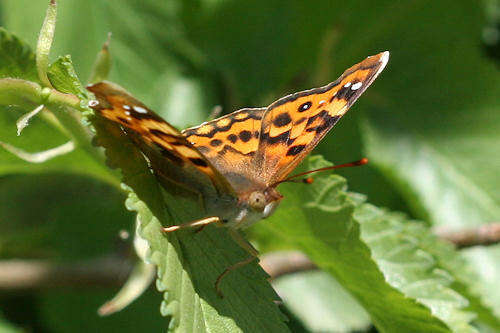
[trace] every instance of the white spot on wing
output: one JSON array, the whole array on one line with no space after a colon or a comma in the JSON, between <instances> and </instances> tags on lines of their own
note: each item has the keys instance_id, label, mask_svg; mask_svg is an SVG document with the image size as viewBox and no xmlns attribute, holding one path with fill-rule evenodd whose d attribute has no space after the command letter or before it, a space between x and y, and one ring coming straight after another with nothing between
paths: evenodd
<instances>
[{"instance_id":1,"label":"white spot on wing","mask_svg":"<svg viewBox=\"0 0 500 333\"><path fill-rule=\"evenodd\" d=\"M359 89L362 85L362 82L359 82L355 83L353 86L352 84L351 90L355 90Z\"/></svg>"},{"instance_id":2,"label":"white spot on wing","mask_svg":"<svg viewBox=\"0 0 500 333\"><path fill-rule=\"evenodd\" d=\"M380 61L385 66L386 62L387 63L389 59L389 51L385 51L384 53L383 51Z\"/></svg>"},{"instance_id":3,"label":"white spot on wing","mask_svg":"<svg viewBox=\"0 0 500 333\"><path fill-rule=\"evenodd\" d=\"M122 105L123 109L127 110L131 110L130 106L128 105L123 105L123 107Z\"/></svg>"},{"instance_id":4,"label":"white spot on wing","mask_svg":"<svg viewBox=\"0 0 500 333\"><path fill-rule=\"evenodd\" d=\"M139 106L133 106L134 111L138 112L139 113L146 114L147 112L148 111L144 108Z\"/></svg>"},{"instance_id":5,"label":"white spot on wing","mask_svg":"<svg viewBox=\"0 0 500 333\"><path fill-rule=\"evenodd\" d=\"M124 113L129 116L132 114L128 111L125 111Z\"/></svg>"},{"instance_id":6,"label":"white spot on wing","mask_svg":"<svg viewBox=\"0 0 500 333\"><path fill-rule=\"evenodd\" d=\"M381 57L379 61L381 63L380 67L377 72L374 76L374 80L376 78L385 67L389 59L389 53L390 52L387 51L383 52Z\"/></svg>"},{"instance_id":7,"label":"white spot on wing","mask_svg":"<svg viewBox=\"0 0 500 333\"><path fill-rule=\"evenodd\" d=\"M350 82L347 83L343 86L346 88L350 87L352 83Z\"/></svg>"},{"instance_id":8,"label":"white spot on wing","mask_svg":"<svg viewBox=\"0 0 500 333\"><path fill-rule=\"evenodd\" d=\"M321 100L321 102L320 100L318 104L321 105L327 102L325 100Z\"/></svg>"}]
</instances>

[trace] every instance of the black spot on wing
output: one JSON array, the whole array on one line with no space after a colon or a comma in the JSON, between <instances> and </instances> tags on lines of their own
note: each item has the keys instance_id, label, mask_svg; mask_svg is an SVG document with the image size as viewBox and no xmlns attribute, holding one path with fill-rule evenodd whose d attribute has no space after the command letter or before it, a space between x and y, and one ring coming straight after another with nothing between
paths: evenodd
<instances>
[{"instance_id":1,"label":"black spot on wing","mask_svg":"<svg viewBox=\"0 0 500 333\"><path fill-rule=\"evenodd\" d=\"M180 157L176 155L171 151L165 148L161 145L155 142L155 146L157 147L161 154L163 156L172 162L179 165L182 165L184 161Z\"/></svg>"},{"instance_id":2,"label":"black spot on wing","mask_svg":"<svg viewBox=\"0 0 500 333\"><path fill-rule=\"evenodd\" d=\"M117 118L121 123L129 125L127 124L130 124L130 121L125 118L118 116Z\"/></svg>"},{"instance_id":3,"label":"black spot on wing","mask_svg":"<svg viewBox=\"0 0 500 333\"><path fill-rule=\"evenodd\" d=\"M306 146L307 145L297 145L289 148L286 155L289 156L294 156L298 154L303 151Z\"/></svg>"},{"instance_id":4,"label":"black spot on wing","mask_svg":"<svg viewBox=\"0 0 500 333\"><path fill-rule=\"evenodd\" d=\"M244 130L239 133L239 138L244 142L248 142L252 137L252 133L249 131L248 130Z\"/></svg>"},{"instance_id":5,"label":"black spot on wing","mask_svg":"<svg viewBox=\"0 0 500 333\"><path fill-rule=\"evenodd\" d=\"M153 135L160 137L162 137L166 135L167 134L162 131L157 129L149 129L149 132Z\"/></svg>"},{"instance_id":6,"label":"black spot on wing","mask_svg":"<svg viewBox=\"0 0 500 333\"><path fill-rule=\"evenodd\" d=\"M205 146L197 146L196 149L197 147L198 151L202 153L202 154L206 154L210 152L211 150L211 149Z\"/></svg>"},{"instance_id":7,"label":"black spot on wing","mask_svg":"<svg viewBox=\"0 0 500 333\"><path fill-rule=\"evenodd\" d=\"M173 141L169 140L168 143L174 146L179 146L192 147L192 146L189 142L177 141L178 140Z\"/></svg>"},{"instance_id":8,"label":"black spot on wing","mask_svg":"<svg viewBox=\"0 0 500 333\"><path fill-rule=\"evenodd\" d=\"M200 158L189 158L190 161L194 164L198 166L205 167L209 166L208 165L206 161Z\"/></svg>"},{"instance_id":9,"label":"black spot on wing","mask_svg":"<svg viewBox=\"0 0 500 333\"><path fill-rule=\"evenodd\" d=\"M247 118L246 117L243 121L247 120L248 119L261 120L262 116L262 114L255 113L249 112Z\"/></svg>"},{"instance_id":10,"label":"black spot on wing","mask_svg":"<svg viewBox=\"0 0 500 333\"><path fill-rule=\"evenodd\" d=\"M348 101L356 94L357 90L351 90L352 84L347 87L342 87L338 92L336 96L338 99L342 99L342 98Z\"/></svg>"},{"instance_id":11,"label":"black spot on wing","mask_svg":"<svg viewBox=\"0 0 500 333\"><path fill-rule=\"evenodd\" d=\"M286 112L279 114L273 121L273 125L277 127L283 127L289 124L292 120L290 116L287 112Z\"/></svg>"},{"instance_id":12,"label":"black spot on wing","mask_svg":"<svg viewBox=\"0 0 500 333\"><path fill-rule=\"evenodd\" d=\"M222 141L217 139L213 139L212 141L211 139L210 145L214 147L220 146L222 143Z\"/></svg>"},{"instance_id":13,"label":"black spot on wing","mask_svg":"<svg viewBox=\"0 0 500 333\"><path fill-rule=\"evenodd\" d=\"M227 138L230 142L235 143L238 139L238 138L235 134L231 134L227 136Z\"/></svg>"},{"instance_id":14,"label":"black spot on wing","mask_svg":"<svg viewBox=\"0 0 500 333\"><path fill-rule=\"evenodd\" d=\"M322 110L322 111L315 115L309 118L307 122L306 126L308 126L318 119L319 118L325 119L326 116L328 116L328 111L324 110Z\"/></svg>"},{"instance_id":15,"label":"black spot on wing","mask_svg":"<svg viewBox=\"0 0 500 333\"><path fill-rule=\"evenodd\" d=\"M184 138L174 135L170 134L158 129L149 129L149 132L153 135L160 138L167 138L179 140L181 140Z\"/></svg>"},{"instance_id":16,"label":"black spot on wing","mask_svg":"<svg viewBox=\"0 0 500 333\"><path fill-rule=\"evenodd\" d=\"M214 129L207 134L207 135L210 134L210 137L214 136L216 133L221 132L226 132L230 130L233 124L233 122L232 122L225 126L216 126L214 123ZM205 135L198 135L201 136L207 136Z\"/></svg>"},{"instance_id":17,"label":"black spot on wing","mask_svg":"<svg viewBox=\"0 0 500 333\"><path fill-rule=\"evenodd\" d=\"M209 137L209 138L213 137L216 133L221 132L225 132L229 131L234 124L238 122L243 122L249 119L261 120L262 116L262 113L256 112L248 112L246 116L240 119L237 119L231 115L231 114L225 117L222 117L211 122L212 130L206 133L200 133L196 132L201 128L199 127L185 130L185 135L188 136L195 135L201 137ZM215 124L222 119L226 119L226 118L230 120L230 122L227 126L220 127ZM244 111L245 109L241 110Z\"/></svg>"},{"instance_id":18,"label":"black spot on wing","mask_svg":"<svg viewBox=\"0 0 500 333\"><path fill-rule=\"evenodd\" d=\"M295 140L296 139L291 139L289 138L290 134L290 131L286 131L281 134L277 136L273 137L270 136L269 133L263 133L261 136L260 140L269 144L272 145L280 143L287 143L288 145L292 144Z\"/></svg>"},{"instance_id":19,"label":"black spot on wing","mask_svg":"<svg viewBox=\"0 0 500 333\"><path fill-rule=\"evenodd\" d=\"M328 129L334 126L336 123L340 118L340 116L331 116L327 113L321 118L323 118L323 122L319 125L314 127L307 128L305 132L316 132L316 134L319 134Z\"/></svg>"},{"instance_id":20,"label":"black spot on wing","mask_svg":"<svg viewBox=\"0 0 500 333\"><path fill-rule=\"evenodd\" d=\"M268 107L267 112L277 107L286 103L294 101L301 97L324 93L329 90L336 86L341 82L341 78L340 78L335 81L325 86L321 87L300 92L295 93L284 97L275 102Z\"/></svg>"},{"instance_id":21,"label":"black spot on wing","mask_svg":"<svg viewBox=\"0 0 500 333\"><path fill-rule=\"evenodd\" d=\"M191 144L188 142L182 137L163 132L162 130L156 129L149 129L149 133L165 141L174 146L182 146L191 147Z\"/></svg>"},{"instance_id":22,"label":"black spot on wing","mask_svg":"<svg viewBox=\"0 0 500 333\"><path fill-rule=\"evenodd\" d=\"M302 123L308 119L305 117L300 118L298 121L297 120L294 124L294 125L298 125Z\"/></svg>"},{"instance_id":23,"label":"black spot on wing","mask_svg":"<svg viewBox=\"0 0 500 333\"><path fill-rule=\"evenodd\" d=\"M252 151L245 154L231 146L227 145L226 144L222 150L217 153L220 155L224 155L228 152L236 153L242 155L247 156L251 156L255 155L255 151Z\"/></svg>"},{"instance_id":24,"label":"black spot on wing","mask_svg":"<svg viewBox=\"0 0 500 333\"><path fill-rule=\"evenodd\" d=\"M303 112L307 110L312 106L312 102L308 101L308 102L301 104L299 108L298 107L298 112Z\"/></svg>"}]
</instances>

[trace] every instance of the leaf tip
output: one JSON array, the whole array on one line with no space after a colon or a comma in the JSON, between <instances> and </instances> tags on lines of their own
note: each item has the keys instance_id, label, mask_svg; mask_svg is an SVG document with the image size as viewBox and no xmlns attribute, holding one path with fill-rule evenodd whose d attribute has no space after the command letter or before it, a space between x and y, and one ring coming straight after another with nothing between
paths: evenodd
<instances>
[{"instance_id":1,"label":"leaf tip","mask_svg":"<svg viewBox=\"0 0 500 333\"><path fill-rule=\"evenodd\" d=\"M108 32L107 36L107 40L105 42L102 47L102 50L107 52L108 50L109 52L109 46L111 41L112 33L113 32Z\"/></svg>"}]
</instances>

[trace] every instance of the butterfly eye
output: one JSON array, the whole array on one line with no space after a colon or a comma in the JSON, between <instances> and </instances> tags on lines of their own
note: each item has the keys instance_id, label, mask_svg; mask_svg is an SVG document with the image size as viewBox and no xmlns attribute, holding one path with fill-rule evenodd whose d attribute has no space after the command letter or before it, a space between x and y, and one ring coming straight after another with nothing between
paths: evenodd
<instances>
[{"instance_id":1,"label":"butterfly eye","mask_svg":"<svg viewBox=\"0 0 500 333\"><path fill-rule=\"evenodd\" d=\"M298 108L298 112L303 112L309 109L312 105L312 104L309 100L309 102L304 103Z\"/></svg>"},{"instance_id":2,"label":"butterfly eye","mask_svg":"<svg viewBox=\"0 0 500 333\"><path fill-rule=\"evenodd\" d=\"M251 193L249 199L249 205L254 209L262 212L266 205L267 204L265 195L261 192L256 191Z\"/></svg>"}]
</instances>

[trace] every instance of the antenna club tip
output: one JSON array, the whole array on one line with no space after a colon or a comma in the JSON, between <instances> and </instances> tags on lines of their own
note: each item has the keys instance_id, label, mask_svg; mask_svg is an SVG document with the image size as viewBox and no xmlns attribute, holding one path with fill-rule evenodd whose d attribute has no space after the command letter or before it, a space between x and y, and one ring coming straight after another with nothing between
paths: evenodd
<instances>
[{"instance_id":1,"label":"antenna club tip","mask_svg":"<svg viewBox=\"0 0 500 333\"><path fill-rule=\"evenodd\" d=\"M314 179L310 177L303 179L303 182L307 184L312 184L314 181Z\"/></svg>"},{"instance_id":2,"label":"antenna club tip","mask_svg":"<svg viewBox=\"0 0 500 333\"><path fill-rule=\"evenodd\" d=\"M368 158L361 158L363 159L359 160L357 164L359 165L363 165L368 163L369 162Z\"/></svg>"}]
</instances>

